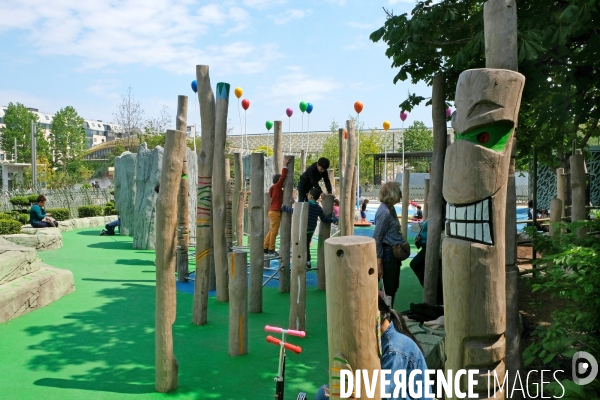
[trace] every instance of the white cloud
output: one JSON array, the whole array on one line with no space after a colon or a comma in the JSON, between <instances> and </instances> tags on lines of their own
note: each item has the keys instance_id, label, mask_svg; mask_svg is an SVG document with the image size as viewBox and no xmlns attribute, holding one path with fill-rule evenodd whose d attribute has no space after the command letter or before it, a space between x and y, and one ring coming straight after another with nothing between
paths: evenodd
<instances>
[{"instance_id":1,"label":"white cloud","mask_svg":"<svg viewBox=\"0 0 600 400\"><path fill-rule=\"evenodd\" d=\"M378 27L375 24L371 23L362 23L351 21L349 22L348 22L345 24L353 28L360 29L374 29Z\"/></svg>"},{"instance_id":2,"label":"white cloud","mask_svg":"<svg viewBox=\"0 0 600 400\"><path fill-rule=\"evenodd\" d=\"M328 77L316 77L303 72L302 68L298 67L288 67L289 73L278 77L273 85L269 87L267 97L271 99L280 100L295 101L302 98L311 99L311 101L321 99L331 92L340 87L340 85L335 79Z\"/></svg>"},{"instance_id":3,"label":"white cloud","mask_svg":"<svg viewBox=\"0 0 600 400\"><path fill-rule=\"evenodd\" d=\"M286 0L243 0L243 4L249 7L260 8L264 8L269 7L271 6L285 3Z\"/></svg>"},{"instance_id":4,"label":"white cloud","mask_svg":"<svg viewBox=\"0 0 600 400\"><path fill-rule=\"evenodd\" d=\"M281 25L286 23L294 19L301 19L303 18L312 12L312 10L291 9L276 16L270 16L271 19L273 19L276 25Z\"/></svg>"},{"instance_id":5,"label":"white cloud","mask_svg":"<svg viewBox=\"0 0 600 400\"><path fill-rule=\"evenodd\" d=\"M39 0L6 0L0 3L0 14L3 20L0 30L22 29L29 32L29 38L35 48L43 55L80 57L82 61L80 69L105 69L115 65L138 64L159 68L177 73L189 73L195 62L214 62L213 68L234 69L244 67L243 72L254 73L262 71L266 66L260 62L262 51L267 48L274 53L275 59L280 56L272 45L257 46L253 44L236 41L228 43L221 40L215 40L215 36L230 36L250 28L251 20L248 12L232 3L209 3L197 9L195 0L125 0L110 3L103 0L57 0L50 2Z\"/></svg>"}]
</instances>

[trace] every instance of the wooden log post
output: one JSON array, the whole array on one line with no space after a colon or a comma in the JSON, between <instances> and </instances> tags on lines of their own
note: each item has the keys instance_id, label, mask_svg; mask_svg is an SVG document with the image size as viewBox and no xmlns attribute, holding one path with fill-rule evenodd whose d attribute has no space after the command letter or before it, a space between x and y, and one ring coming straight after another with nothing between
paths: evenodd
<instances>
[{"instance_id":1,"label":"wooden log post","mask_svg":"<svg viewBox=\"0 0 600 400\"><path fill-rule=\"evenodd\" d=\"M273 157L275 173L279 173L283 167L283 149L282 126L282 121L274 121L274 140Z\"/></svg>"},{"instance_id":2,"label":"wooden log post","mask_svg":"<svg viewBox=\"0 0 600 400\"><path fill-rule=\"evenodd\" d=\"M576 149L574 154L570 158L571 182L571 197L572 201L571 216L571 222L586 220L588 214L586 207L586 180L585 161L581 149ZM587 231L586 229L577 229L578 236L584 237Z\"/></svg>"},{"instance_id":3,"label":"wooden log post","mask_svg":"<svg viewBox=\"0 0 600 400\"><path fill-rule=\"evenodd\" d=\"M301 161L301 170L303 173L306 169L306 153L304 149L302 149L300 153Z\"/></svg>"},{"instance_id":4,"label":"wooden log post","mask_svg":"<svg viewBox=\"0 0 600 400\"><path fill-rule=\"evenodd\" d=\"M229 158L224 158L225 166L225 186L226 190L225 205L226 214L225 233L226 243L228 252L230 252L233 241L233 217L232 213L233 203L233 189L231 180L230 175L230 162Z\"/></svg>"},{"instance_id":5,"label":"wooden log post","mask_svg":"<svg viewBox=\"0 0 600 400\"><path fill-rule=\"evenodd\" d=\"M226 217L226 188L225 165L222 158L225 157L225 146L227 131L227 121L230 85L226 83L221 82L217 84L216 102L215 133L213 171L212 203L213 207L213 233L216 288L216 300L222 302L227 302L229 297L228 282L228 259L227 255L228 251L225 233Z\"/></svg>"},{"instance_id":6,"label":"wooden log post","mask_svg":"<svg viewBox=\"0 0 600 400\"><path fill-rule=\"evenodd\" d=\"M340 202L340 236L348 236L352 234L353 229L354 213L355 207L352 202L353 184L355 177L354 173L356 157L356 149L357 145L354 125L354 121L348 119L347 124L347 128L348 136L345 163L344 161L345 170L343 176L342 192ZM341 130L342 139L345 133Z\"/></svg>"},{"instance_id":7,"label":"wooden log post","mask_svg":"<svg viewBox=\"0 0 600 400\"><path fill-rule=\"evenodd\" d=\"M334 198L337 194L337 192L335 182L335 170L333 169L328 169L328 176L332 186L332 195L334 195Z\"/></svg>"},{"instance_id":8,"label":"wooden log post","mask_svg":"<svg viewBox=\"0 0 600 400\"><path fill-rule=\"evenodd\" d=\"M556 197L561 200L561 205L560 214L562 218L566 216L565 208L566 200L566 178L564 168L559 168L556 170L557 180L557 193Z\"/></svg>"},{"instance_id":9,"label":"wooden log post","mask_svg":"<svg viewBox=\"0 0 600 400\"><path fill-rule=\"evenodd\" d=\"M333 378L341 376L332 368L339 368L340 364L334 359L345 359L353 371L359 369L368 371L370 376L382 367L376 350L378 345L376 332L379 316L378 305L376 251L374 239L362 236L333 237L325 241L326 277L327 285L333 289L327 291L327 329L328 333L329 381L331 399L339 399L339 381ZM365 394L364 380L361 380L361 394ZM375 389L375 399L380 399L380 391ZM379 389L379 383L375 383L375 387Z\"/></svg>"},{"instance_id":10,"label":"wooden log post","mask_svg":"<svg viewBox=\"0 0 600 400\"><path fill-rule=\"evenodd\" d=\"M288 212L282 212L280 228L280 251L281 257L280 261L281 265L281 269L279 277L279 291L282 293L290 293L290 267L292 217ZM294 178L294 156L289 156L290 160L288 164L288 172L283 187L282 205L291 206L291 202L293 197L294 185L293 176Z\"/></svg>"},{"instance_id":11,"label":"wooden log post","mask_svg":"<svg viewBox=\"0 0 600 400\"><path fill-rule=\"evenodd\" d=\"M178 364L173 352L173 336L172 327L176 317L175 260L175 234L177 227L177 196L171 195L178 192L180 186L183 163L186 158L186 136L185 131L167 130L160 184L161 189L157 199L156 216L157 220L156 253L156 303L155 326L155 390L164 393L174 391L178 385Z\"/></svg>"},{"instance_id":12,"label":"wooden log post","mask_svg":"<svg viewBox=\"0 0 600 400\"><path fill-rule=\"evenodd\" d=\"M562 220L561 218L562 200L558 198L553 198L550 203L550 216L549 235L554 236L557 231L560 231L560 229L554 227L554 225L561 222Z\"/></svg>"},{"instance_id":13,"label":"wooden log post","mask_svg":"<svg viewBox=\"0 0 600 400\"><path fill-rule=\"evenodd\" d=\"M264 241L264 153L252 153L251 158L252 171L251 176L250 215L249 227L250 263L250 290L249 313L261 313L263 304L263 295L262 291L264 259L263 245Z\"/></svg>"},{"instance_id":14,"label":"wooden log post","mask_svg":"<svg viewBox=\"0 0 600 400\"><path fill-rule=\"evenodd\" d=\"M439 276L439 268L441 232L444 230L442 189L444 177L444 165L447 147L447 133L445 111L445 76L437 76L433 78L432 95L432 110L434 145L431 165L430 169L429 196L427 216L428 220L427 232L427 250L425 254L425 268L423 298L423 302L434 305L440 304L443 299L437 299L437 292Z\"/></svg>"},{"instance_id":15,"label":"wooden log post","mask_svg":"<svg viewBox=\"0 0 600 400\"><path fill-rule=\"evenodd\" d=\"M238 198L237 202L236 225L236 232L241 232L238 237L244 238L244 213L246 202L246 193L243 189L238 193L237 198Z\"/></svg>"},{"instance_id":16,"label":"wooden log post","mask_svg":"<svg viewBox=\"0 0 600 400\"><path fill-rule=\"evenodd\" d=\"M325 261L324 242L331 237L331 223L325 223L321 221L319 225L317 257L317 286L319 290L326 290ZM328 195L324 194L322 197L322 207L325 214L329 216L333 213L333 207L334 195Z\"/></svg>"},{"instance_id":17,"label":"wooden log post","mask_svg":"<svg viewBox=\"0 0 600 400\"><path fill-rule=\"evenodd\" d=\"M198 196L197 202L196 261L196 270L194 286L194 292L192 322L197 325L203 325L207 323L207 312L212 241L212 202L211 197L215 131L215 100L210 81L209 72L209 67L205 65L197 65L196 70L197 82L201 121L201 146L198 153L198 184L197 188Z\"/></svg>"},{"instance_id":18,"label":"wooden log post","mask_svg":"<svg viewBox=\"0 0 600 400\"><path fill-rule=\"evenodd\" d=\"M228 355L233 356L244 355L248 353L248 286L247 263L247 253L239 251L229 253L229 275L230 279L229 284L229 350Z\"/></svg>"},{"instance_id":19,"label":"wooden log post","mask_svg":"<svg viewBox=\"0 0 600 400\"><path fill-rule=\"evenodd\" d=\"M338 175L339 189L340 205L342 201L342 197L345 195L344 188L344 183L345 181L344 176L346 169L345 167L346 163L346 152L347 142L344 136L344 129L340 127L338 131L339 147L339 158ZM343 219L341 212L340 208L340 219ZM341 220L340 222L340 228L341 226Z\"/></svg>"},{"instance_id":20,"label":"wooden log post","mask_svg":"<svg viewBox=\"0 0 600 400\"><path fill-rule=\"evenodd\" d=\"M429 198L430 184L430 179L425 179L424 182L424 193L423 214L423 219L424 221L428 219Z\"/></svg>"},{"instance_id":21,"label":"wooden log post","mask_svg":"<svg viewBox=\"0 0 600 400\"><path fill-rule=\"evenodd\" d=\"M515 132L512 141L507 144L511 154L507 180L507 186L504 241L505 241L506 305L506 352L505 363L509 381L514 382L521 367L521 350L519 328L518 281L519 270L517 264L517 232L515 166L517 147ZM492 0L484 4L484 27L486 68L492 68L518 71L517 29L517 23L516 2L512 0Z\"/></svg>"},{"instance_id":22,"label":"wooden log post","mask_svg":"<svg viewBox=\"0 0 600 400\"><path fill-rule=\"evenodd\" d=\"M270 219L268 215L271 202L271 197L268 191L263 194L264 202L263 211L264 217L264 221L263 226L264 228L263 237L265 240L270 229ZM264 268L270 268L271 260L264 260ZM263 249L266 248L263 241Z\"/></svg>"},{"instance_id":23,"label":"wooden log post","mask_svg":"<svg viewBox=\"0 0 600 400\"><path fill-rule=\"evenodd\" d=\"M240 214L238 208L239 194L243 188L243 166L241 153L234 153L234 183L232 205L232 219L235 225L234 230L234 240L237 246L243 246L244 233L243 230L243 212L244 208L242 205L241 218L241 228L240 226L239 221ZM245 196L244 201L245 203Z\"/></svg>"},{"instance_id":24,"label":"wooden log post","mask_svg":"<svg viewBox=\"0 0 600 400\"><path fill-rule=\"evenodd\" d=\"M351 199L350 203L351 205L349 208L350 213L349 218L350 222L347 227L348 227L349 235L354 235L354 223L356 219L358 211L357 202L357 181L356 177L358 176L358 168L356 165L353 169L353 180L351 181L352 185L351 192Z\"/></svg>"},{"instance_id":25,"label":"wooden log post","mask_svg":"<svg viewBox=\"0 0 600 400\"><path fill-rule=\"evenodd\" d=\"M409 187L410 179L410 170L404 169L402 175L403 179L402 186L402 202L401 225L402 237L406 240L408 239L408 213L410 190L410 185Z\"/></svg>"},{"instance_id":26,"label":"wooden log post","mask_svg":"<svg viewBox=\"0 0 600 400\"><path fill-rule=\"evenodd\" d=\"M293 207L294 210L292 218L292 262L291 279L290 302L289 329L306 331L306 273L307 251L307 228L309 208L309 202L296 202Z\"/></svg>"},{"instance_id":27,"label":"wooden log post","mask_svg":"<svg viewBox=\"0 0 600 400\"><path fill-rule=\"evenodd\" d=\"M188 176L187 154L182 163L182 171L178 196L178 214L176 265L178 282L187 282L189 261L188 257L189 235L190 230L189 223L189 208L188 193L189 189ZM188 97L180 95L178 99L176 122L176 130L185 132L187 128L187 113Z\"/></svg>"},{"instance_id":28,"label":"wooden log post","mask_svg":"<svg viewBox=\"0 0 600 400\"><path fill-rule=\"evenodd\" d=\"M514 71L487 68L467 70L461 73L457 83L455 102L456 110L451 121L458 139L464 139L473 128L501 129L501 144L494 148L487 148L465 140L457 140L447 149L444 170L453 172L444 175L443 196L448 201L446 238L443 243L443 284L446 325L446 370L478 368L481 374L475 376L474 392L481 398L494 397L504 399L505 395L493 386L494 375L500 383L504 380L506 368L506 325L505 218L507 183L512 148L510 144L516 124L525 77ZM492 112L487 107L490 103L499 105ZM466 378L461 385L461 389L466 388ZM507 2L501 0L503 8ZM428 253L430 247L428 233Z\"/></svg>"}]
</instances>

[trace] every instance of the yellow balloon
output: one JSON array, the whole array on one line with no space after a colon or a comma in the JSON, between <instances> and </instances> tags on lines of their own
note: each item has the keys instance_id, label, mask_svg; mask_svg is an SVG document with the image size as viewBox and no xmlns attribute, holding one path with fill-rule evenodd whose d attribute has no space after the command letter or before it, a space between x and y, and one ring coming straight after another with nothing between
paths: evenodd
<instances>
[{"instance_id":1,"label":"yellow balloon","mask_svg":"<svg viewBox=\"0 0 600 400\"><path fill-rule=\"evenodd\" d=\"M391 125L389 121L384 121L383 123L383 127L386 132L390 127Z\"/></svg>"},{"instance_id":2,"label":"yellow balloon","mask_svg":"<svg viewBox=\"0 0 600 400\"><path fill-rule=\"evenodd\" d=\"M242 97L243 92L242 88L238 87L234 90L235 95L238 99Z\"/></svg>"}]
</instances>

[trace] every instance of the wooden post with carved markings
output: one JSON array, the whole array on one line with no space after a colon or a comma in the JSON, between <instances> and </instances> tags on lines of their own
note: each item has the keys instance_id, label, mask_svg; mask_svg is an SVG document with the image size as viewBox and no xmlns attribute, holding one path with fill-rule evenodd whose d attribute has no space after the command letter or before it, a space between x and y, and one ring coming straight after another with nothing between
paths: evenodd
<instances>
[{"instance_id":1,"label":"wooden post with carved markings","mask_svg":"<svg viewBox=\"0 0 600 400\"><path fill-rule=\"evenodd\" d=\"M245 252L231 252L229 255L229 275L230 279L229 284L229 356L236 356L243 355L248 353L248 300L247 255Z\"/></svg>"},{"instance_id":2,"label":"wooden post with carved markings","mask_svg":"<svg viewBox=\"0 0 600 400\"><path fill-rule=\"evenodd\" d=\"M178 282L187 282L189 261L188 256L189 234L190 230L189 225L189 210L188 193L189 189L188 178L187 154L183 161L182 168L181 179L178 197L178 211L177 246L176 261ZM180 95L178 98L178 102L176 122L176 130L181 131L186 131L187 127L187 113L188 97Z\"/></svg>"},{"instance_id":3,"label":"wooden post with carved markings","mask_svg":"<svg viewBox=\"0 0 600 400\"><path fill-rule=\"evenodd\" d=\"M282 293L286 293L290 292L290 282L291 260L290 256L291 252L291 240L292 216L286 212L282 212L280 228L280 252L281 258L280 262L282 267L279 276L279 291ZM290 207L293 196L294 186L293 178L294 176L294 156L289 156L290 160L288 164L288 172L283 187L283 193L282 204Z\"/></svg>"},{"instance_id":4,"label":"wooden post with carved markings","mask_svg":"<svg viewBox=\"0 0 600 400\"><path fill-rule=\"evenodd\" d=\"M292 262L291 279L290 302L289 329L305 331L306 327L306 273L307 251L307 229L309 206L309 202L298 202L293 205L292 228Z\"/></svg>"},{"instance_id":5,"label":"wooden post with carved markings","mask_svg":"<svg viewBox=\"0 0 600 400\"><path fill-rule=\"evenodd\" d=\"M197 219L196 248L196 272L194 286L194 292L192 322L197 325L203 325L207 323L207 311L209 287L209 279L211 259L210 255L212 244L212 200L211 196L215 130L215 100L210 81L209 72L209 67L205 65L197 65L196 71L201 121L201 147L198 153Z\"/></svg>"},{"instance_id":6,"label":"wooden post with carved markings","mask_svg":"<svg viewBox=\"0 0 600 400\"><path fill-rule=\"evenodd\" d=\"M263 304L263 295L262 291L264 259L264 253L263 249L264 239L264 153L251 153L251 163L252 167L251 182L249 235L250 255L250 292L249 313L261 313Z\"/></svg>"}]
</instances>

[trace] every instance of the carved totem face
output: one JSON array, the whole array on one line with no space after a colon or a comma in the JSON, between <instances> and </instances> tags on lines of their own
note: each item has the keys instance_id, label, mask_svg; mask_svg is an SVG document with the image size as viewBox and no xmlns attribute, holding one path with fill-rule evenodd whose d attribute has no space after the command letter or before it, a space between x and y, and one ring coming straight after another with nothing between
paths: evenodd
<instances>
[{"instance_id":1,"label":"carved totem face","mask_svg":"<svg viewBox=\"0 0 600 400\"><path fill-rule=\"evenodd\" d=\"M448 223L446 232L449 236L490 245L494 245L493 211L494 204L494 195L506 184L510 159L510 144L517 119L524 79L524 75L508 70L485 69L465 70L458 79L455 102L456 110L452 118L452 125L455 131L455 143L448 148L445 160L443 194L448 203L446 213Z\"/></svg>"}]
</instances>

